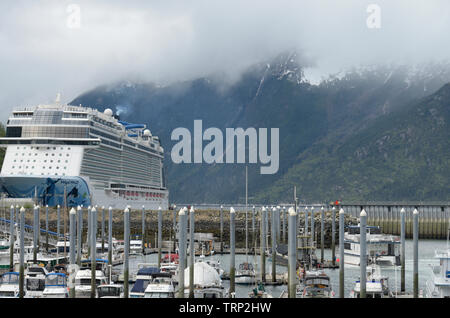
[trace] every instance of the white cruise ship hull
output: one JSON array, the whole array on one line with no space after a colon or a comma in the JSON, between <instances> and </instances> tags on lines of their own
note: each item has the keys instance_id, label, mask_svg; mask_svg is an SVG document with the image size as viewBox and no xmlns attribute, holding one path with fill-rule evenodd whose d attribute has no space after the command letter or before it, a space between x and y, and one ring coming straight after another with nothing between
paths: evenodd
<instances>
[{"instance_id":1,"label":"white cruise ship hull","mask_svg":"<svg viewBox=\"0 0 450 318\"><path fill-rule=\"evenodd\" d=\"M21 107L13 111L6 126L6 137L0 137L0 146L6 149L0 176L0 192L4 197L14 199L32 199L36 204L52 206L91 206L95 205L122 209L129 207L136 209L156 209L161 208L167 211L169 192L165 184L164 161L164 151L157 136L153 136L145 124L135 124L122 121L108 108L104 112L86 107L56 104Z\"/></svg>"}]
</instances>

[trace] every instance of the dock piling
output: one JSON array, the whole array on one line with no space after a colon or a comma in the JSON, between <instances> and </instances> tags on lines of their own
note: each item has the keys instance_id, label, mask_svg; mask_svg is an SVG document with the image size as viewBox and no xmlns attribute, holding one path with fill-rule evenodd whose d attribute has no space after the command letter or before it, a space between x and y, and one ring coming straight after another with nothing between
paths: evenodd
<instances>
[{"instance_id":1,"label":"dock piling","mask_svg":"<svg viewBox=\"0 0 450 318\"><path fill-rule=\"evenodd\" d=\"M262 208L260 221L261 225L260 238L260 248L261 268L261 281L264 282L266 281L265 264L265 255L266 245L265 247L266 239L266 212L266 208L263 206Z\"/></svg>"},{"instance_id":2,"label":"dock piling","mask_svg":"<svg viewBox=\"0 0 450 318\"><path fill-rule=\"evenodd\" d=\"M113 249L112 242L112 208L111 205L108 209L109 214L108 217L108 264L111 265L112 265L112 247Z\"/></svg>"},{"instance_id":3,"label":"dock piling","mask_svg":"<svg viewBox=\"0 0 450 318\"><path fill-rule=\"evenodd\" d=\"M186 253L186 223L185 221L186 213L183 207L179 211L179 233L178 237L179 241L179 261L178 284L178 292L179 290L178 298L184 298L184 284L185 278L184 280L185 265L184 260Z\"/></svg>"},{"instance_id":4,"label":"dock piling","mask_svg":"<svg viewBox=\"0 0 450 318\"><path fill-rule=\"evenodd\" d=\"M321 262L323 265L324 261L324 230L324 219L325 215L324 212L324 208L322 205L321 210Z\"/></svg>"},{"instance_id":5,"label":"dock piling","mask_svg":"<svg viewBox=\"0 0 450 318\"><path fill-rule=\"evenodd\" d=\"M401 292L405 292L405 211L403 207L400 212L401 220L401 228L400 232L401 236Z\"/></svg>"},{"instance_id":6,"label":"dock piling","mask_svg":"<svg viewBox=\"0 0 450 318\"><path fill-rule=\"evenodd\" d=\"M60 205L57 205L57 241L59 240L60 236ZM59 257L58 259L59 253L58 247L56 250L57 258L58 258L57 262L59 263Z\"/></svg>"},{"instance_id":7,"label":"dock piling","mask_svg":"<svg viewBox=\"0 0 450 318\"><path fill-rule=\"evenodd\" d=\"M142 253L146 252L145 251L145 207L143 204L142 208L141 217L141 227L142 245Z\"/></svg>"},{"instance_id":8,"label":"dock piling","mask_svg":"<svg viewBox=\"0 0 450 318\"><path fill-rule=\"evenodd\" d=\"M123 218L124 216L124 269L123 273L124 281L124 298L128 298L129 296L129 246L130 240L129 242L130 236L130 215L129 217L130 212L129 207L125 208Z\"/></svg>"},{"instance_id":9,"label":"dock piling","mask_svg":"<svg viewBox=\"0 0 450 318\"><path fill-rule=\"evenodd\" d=\"M364 209L360 212L360 298L366 298L366 275L367 259L366 248L367 240L366 242L367 224L367 215Z\"/></svg>"},{"instance_id":10,"label":"dock piling","mask_svg":"<svg viewBox=\"0 0 450 318\"><path fill-rule=\"evenodd\" d=\"M414 227L413 228L413 296L414 298L418 298L418 248L419 226L419 213L417 209L414 209L413 216Z\"/></svg>"},{"instance_id":11,"label":"dock piling","mask_svg":"<svg viewBox=\"0 0 450 318\"><path fill-rule=\"evenodd\" d=\"M79 205L77 208L77 215L78 219L77 226L77 258L76 262L78 266L81 266L82 246L82 242L83 228L82 226L83 222L83 217L82 213L83 213L82 209Z\"/></svg>"},{"instance_id":12,"label":"dock piling","mask_svg":"<svg viewBox=\"0 0 450 318\"><path fill-rule=\"evenodd\" d=\"M309 231L309 214L308 207L306 207L305 210L305 216L304 231L305 235L307 235Z\"/></svg>"},{"instance_id":13,"label":"dock piling","mask_svg":"<svg viewBox=\"0 0 450 318\"><path fill-rule=\"evenodd\" d=\"M230 210L230 287L229 294L230 298L232 297L235 292L235 211L233 207L231 207Z\"/></svg>"},{"instance_id":14,"label":"dock piling","mask_svg":"<svg viewBox=\"0 0 450 318\"><path fill-rule=\"evenodd\" d=\"M176 251L176 205L174 205L172 215L173 213L172 217L173 217L172 224L173 240L172 238L173 245L172 243L173 249L174 254Z\"/></svg>"},{"instance_id":15,"label":"dock piling","mask_svg":"<svg viewBox=\"0 0 450 318\"><path fill-rule=\"evenodd\" d=\"M344 224L345 214L343 209L341 208L339 212L339 251L340 255L339 260L339 296L340 298L344 298L344 266L345 266L344 259Z\"/></svg>"},{"instance_id":16,"label":"dock piling","mask_svg":"<svg viewBox=\"0 0 450 318\"><path fill-rule=\"evenodd\" d=\"M334 206L333 205L332 212L332 234L331 241L332 259L332 265L335 266L335 259L336 261L335 253L335 249L336 231L336 224L335 220L336 216L336 210Z\"/></svg>"},{"instance_id":17,"label":"dock piling","mask_svg":"<svg viewBox=\"0 0 450 318\"><path fill-rule=\"evenodd\" d=\"M97 217L97 212L95 207L93 207L90 212L91 218L90 222L91 228L91 235L90 239L91 245L91 253L90 257L91 261L91 298L96 298L96 239Z\"/></svg>"},{"instance_id":18,"label":"dock piling","mask_svg":"<svg viewBox=\"0 0 450 318\"><path fill-rule=\"evenodd\" d=\"M221 205L220 208L220 253L223 254L223 205Z\"/></svg>"},{"instance_id":19,"label":"dock piling","mask_svg":"<svg viewBox=\"0 0 450 318\"><path fill-rule=\"evenodd\" d=\"M14 231L14 207L15 206L11 205L10 210L10 271L12 272L14 269L14 242L15 238Z\"/></svg>"},{"instance_id":20,"label":"dock piling","mask_svg":"<svg viewBox=\"0 0 450 318\"><path fill-rule=\"evenodd\" d=\"M161 206L159 206L158 211L158 260L157 264L159 269L161 265L162 249L162 210Z\"/></svg>"},{"instance_id":21,"label":"dock piling","mask_svg":"<svg viewBox=\"0 0 450 318\"><path fill-rule=\"evenodd\" d=\"M22 206L20 210L20 243L19 272L19 297L22 298L24 297L24 252L25 230L25 208Z\"/></svg>"},{"instance_id":22,"label":"dock piling","mask_svg":"<svg viewBox=\"0 0 450 318\"><path fill-rule=\"evenodd\" d=\"M195 226L195 211L192 205L191 207L189 216L190 218L190 233L189 246L190 250L189 275L189 298L194 298L194 275L195 253L195 244L194 240Z\"/></svg>"},{"instance_id":23,"label":"dock piling","mask_svg":"<svg viewBox=\"0 0 450 318\"><path fill-rule=\"evenodd\" d=\"M271 230L272 251L272 278L272 282L276 282L276 255L277 235L277 231L276 227L277 223L276 221L277 213L277 209L273 207L272 211Z\"/></svg>"},{"instance_id":24,"label":"dock piling","mask_svg":"<svg viewBox=\"0 0 450 318\"><path fill-rule=\"evenodd\" d=\"M86 241L88 249L88 257L90 257L91 253L91 207L90 205L87 209L87 234Z\"/></svg>"},{"instance_id":25,"label":"dock piling","mask_svg":"<svg viewBox=\"0 0 450 318\"><path fill-rule=\"evenodd\" d=\"M282 213L282 240L285 245L287 243L286 238L286 208L287 207L283 206Z\"/></svg>"},{"instance_id":26,"label":"dock piling","mask_svg":"<svg viewBox=\"0 0 450 318\"><path fill-rule=\"evenodd\" d=\"M297 214L293 207L289 208L288 231L288 284L289 282L288 290L288 294L289 298L296 298L296 257L297 259L296 252L296 242L297 222L296 217L297 219Z\"/></svg>"},{"instance_id":27,"label":"dock piling","mask_svg":"<svg viewBox=\"0 0 450 318\"><path fill-rule=\"evenodd\" d=\"M34 207L33 213L34 212L33 232L33 263L36 264L37 262L38 245L39 227L39 212L38 207L36 204Z\"/></svg>"},{"instance_id":28,"label":"dock piling","mask_svg":"<svg viewBox=\"0 0 450 318\"><path fill-rule=\"evenodd\" d=\"M255 210L255 206L253 204L252 211L252 245L255 246L255 212L256 214Z\"/></svg>"},{"instance_id":29,"label":"dock piling","mask_svg":"<svg viewBox=\"0 0 450 318\"><path fill-rule=\"evenodd\" d=\"M104 252L105 234L105 210L103 205L101 208L102 213L100 214L102 215L101 222L101 247L102 255L103 255L105 251Z\"/></svg>"},{"instance_id":30,"label":"dock piling","mask_svg":"<svg viewBox=\"0 0 450 318\"><path fill-rule=\"evenodd\" d=\"M47 204L46 206L46 218L45 222L46 236L46 251L48 254L49 248L48 238L49 224L48 214L49 210L48 212L49 208Z\"/></svg>"},{"instance_id":31,"label":"dock piling","mask_svg":"<svg viewBox=\"0 0 450 318\"><path fill-rule=\"evenodd\" d=\"M70 241L70 255L69 262L71 265L75 264L75 255L76 235L76 212L74 208L72 208L69 213L69 217ZM73 287L71 283L72 288L71 286L69 293L70 298L75 298L75 290L74 285Z\"/></svg>"}]
</instances>

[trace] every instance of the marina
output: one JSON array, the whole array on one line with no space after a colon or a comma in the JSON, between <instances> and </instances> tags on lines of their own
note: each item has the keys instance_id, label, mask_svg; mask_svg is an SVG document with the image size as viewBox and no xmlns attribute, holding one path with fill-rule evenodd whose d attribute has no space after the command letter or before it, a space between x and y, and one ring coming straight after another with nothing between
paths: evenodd
<instances>
[{"instance_id":1,"label":"marina","mask_svg":"<svg viewBox=\"0 0 450 318\"><path fill-rule=\"evenodd\" d=\"M26 212L25 207L17 211L13 205L10 209L10 219L2 219L4 241L0 294L4 297L20 297L20 272L23 267L23 297L30 298L55 297L68 297L73 294L64 292L65 286L74 291L73 297L126 297L128 282L128 297L152 298L165 297L180 297L182 288L184 297L207 298L249 297L254 298L289 297L289 278L290 246L283 242L283 210L261 208L254 216L254 227L247 227L248 234L241 237L254 238L246 250L244 241L237 249L235 238L229 234L237 230L232 226L237 216L244 217L243 212L222 212L224 219L229 216L229 231L224 231L230 242L221 242L219 237L206 233L195 233L184 235L185 239L178 240L202 213L191 206L189 212L183 216L188 209L183 207L176 215L175 234L162 235L162 219L172 220L173 212L158 210L145 213L161 214L160 230L153 243L144 239L133 239L126 218L123 224L128 240L110 235L113 223L108 212L105 218L105 231L101 231L102 218L94 208L70 209L68 233L51 232L60 238L55 242L45 240L46 231L31 224L16 223L16 212L22 218ZM358 255L352 255L353 259L365 260L365 263L345 261L348 254L344 253L345 278L342 287L340 280L341 262L339 217L346 212L323 211L324 217L335 215L334 229L336 246L328 242L326 249L311 236L320 237L321 213L313 216L310 209L309 213L297 213L304 219L291 224L291 231L298 231L296 243L296 269L294 273L295 298L362 297L362 290L366 289L366 297L380 298L411 297L448 297L449 276L449 240L418 239L417 260L414 256L416 248L413 240L405 238L403 247L401 237L384 233L380 227L364 225L359 220L357 225L344 225L343 243L353 241L365 246L357 247ZM389 255L379 243L380 235L395 244L394 262L387 262L385 257ZM92 218L89 222L78 223L77 213L85 213ZM14 227L12 259L9 250L11 223ZM82 248L79 257L77 247L78 233L83 233L80 241ZM38 240L39 244L34 244L37 232L44 233ZM252 235L252 230L259 227L258 235ZM402 273L402 251L404 251L404 269ZM366 285L362 287L361 278L367 279ZM114 211L126 217L128 212ZM365 226L366 232L365 238L360 233ZM277 243L277 226L281 243ZM38 206L28 212L39 211ZM285 225L289 225L289 214ZM81 225L81 232L75 229ZM191 278L194 283L191 291ZM191 263L194 269L191 275Z\"/></svg>"}]
</instances>

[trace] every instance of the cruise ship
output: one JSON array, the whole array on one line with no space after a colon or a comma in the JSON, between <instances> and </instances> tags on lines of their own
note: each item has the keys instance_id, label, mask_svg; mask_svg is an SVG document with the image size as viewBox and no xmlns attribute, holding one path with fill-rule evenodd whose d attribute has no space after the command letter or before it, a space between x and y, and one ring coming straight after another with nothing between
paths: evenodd
<instances>
[{"instance_id":1,"label":"cruise ship","mask_svg":"<svg viewBox=\"0 0 450 318\"><path fill-rule=\"evenodd\" d=\"M165 184L163 164L164 151L157 136L153 136L145 124L134 124L123 121L108 108L102 112L92 108L60 104L58 96L54 104L25 107L14 109L6 124L6 136L0 139L0 146L7 148L0 174L0 193L7 198L30 198L36 203L43 205L91 206L96 205L121 209L126 207L137 208L156 209L160 206L164 209L168 208L168 190Z\"/></svg>"}]
</instances>

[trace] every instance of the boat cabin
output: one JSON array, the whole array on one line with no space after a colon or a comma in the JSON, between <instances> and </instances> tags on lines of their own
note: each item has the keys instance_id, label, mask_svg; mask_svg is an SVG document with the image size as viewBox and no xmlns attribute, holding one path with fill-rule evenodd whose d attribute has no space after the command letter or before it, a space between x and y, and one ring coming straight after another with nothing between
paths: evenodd
<instances>
[{"instance_id":1,"label":"boat cabin","mask_svg":"<svg viewBox=\"0 0 450 318\"><path fill-rule=\"evenodd\" d=\"M19 296L19 273L17 272L8 272L1 275L0 276L0 298L15 298Z\"/></svg>"}]
</instances>

